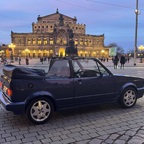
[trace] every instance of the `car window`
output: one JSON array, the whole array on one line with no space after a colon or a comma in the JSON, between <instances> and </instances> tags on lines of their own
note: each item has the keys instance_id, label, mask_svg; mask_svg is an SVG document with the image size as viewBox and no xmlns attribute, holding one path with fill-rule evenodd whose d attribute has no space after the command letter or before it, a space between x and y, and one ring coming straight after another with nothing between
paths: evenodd
<instances>
[{"instance_id":1,"label":"car window","mask_svg":"<svg viewBox=\"0 0 144 144\"><path fill-rule=\"evenodd\" d=\"M92 59L79 59L77 60L73 60L73 65L74 69L75 77L95 77L100 76L100 74L98 66L94 60Z\"/></svg>"},{"instance_id":2,"label":"car window","mask_svg":"<svg viewBox=\"0 0 144 144\"><path fill-rule=\"evenodd\" d=\"M109 76L110 75L108 71L99 63L97 62L98 67L100 72L103 76Z\"/></svg>"},{"instance_id":3,"label":"car window","mask_svg":"<svg viewBox=\"0 0 144 144\"><path fill-rule=\"evenodd\" d=\"M68 60L57 60L59 61L55 61L49 70L48 74L46 75L48 76L63 77L69 77L70 75L70 69L69 65Z\"/></svg>"}]
</instances>

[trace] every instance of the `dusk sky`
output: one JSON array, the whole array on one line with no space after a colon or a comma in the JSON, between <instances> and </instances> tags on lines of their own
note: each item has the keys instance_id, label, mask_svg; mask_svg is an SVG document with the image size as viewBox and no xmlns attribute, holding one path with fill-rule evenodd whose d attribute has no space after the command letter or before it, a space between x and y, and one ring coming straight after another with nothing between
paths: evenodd
<instances>
[{"instance_id":1,"label":"dusk sky","mask_svg":"<svg viewBox=\"0 0 144 144\"><path fill-rule=\"evenodd\" d=\"M11 31L19 33L23 33L32 32L32 22L37 22L38 15L43 16L49 15L55 13L58 7L59 12L70 17L74 18L75 15L78 23L86 24L86 34L100 35L103 34L105 35L105 42L104 40L105 47L111 43L115 43L125 49L125 53L129 50L134 49L135 33L135 29L136 17L135 13L136 5L136 0L70 0L72 1L64 0L40 0L42 1L34 0L4 0L6 1L1 0L0 3L1 8L0 9L0 44L7 44L11 43L11 36L10 38ZM137 46L144 45L144 0L139 0L139 7L140 13L138 16L138 31Z\"/></svg>"}]
</instances>

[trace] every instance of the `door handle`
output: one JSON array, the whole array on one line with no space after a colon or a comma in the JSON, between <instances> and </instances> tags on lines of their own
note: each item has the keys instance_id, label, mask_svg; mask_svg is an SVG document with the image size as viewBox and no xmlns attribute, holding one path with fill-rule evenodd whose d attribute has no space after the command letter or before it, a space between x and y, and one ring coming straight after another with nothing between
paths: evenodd
<instances>
[{"instance_id":1,"label":"door handle","mask_svg":"<svg viewBox=\"0 0 144 144\"><path fill-rule=\"evenodd\" d=\"M82 80L80 79L75 82L78 84L82 84Z\"/></svg>"}]
</instances>

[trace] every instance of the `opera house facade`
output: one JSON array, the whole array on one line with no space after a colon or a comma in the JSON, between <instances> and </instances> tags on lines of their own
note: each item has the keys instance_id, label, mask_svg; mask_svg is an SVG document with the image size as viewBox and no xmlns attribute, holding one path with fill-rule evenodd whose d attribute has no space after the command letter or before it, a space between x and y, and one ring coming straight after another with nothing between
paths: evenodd
<instances>
[{"instance_id":1,"label":"opera house facade","mask_svg":"<svg viewBox=\"0 0 144 144\"><path fill-rule=\"evenodd\" d=\"M58 8L55 13L49 15L43 16L38 15L37 22L32 22L32 32L28 33L18 33L11 31L11 41L13 45L12 47L13 55L16 56L26 57L27 56L33 58L41 57L42 56L51 57L56 55L60 56L64 56L66 55L65 50L70 40L70 35L73 35L73 39L75 47L76 47L78 52L78 56L89 57L89 56L98 58L103 57L108 57L109 52L109 48L105 47L104 44L104 34L100 35L96 35L86 34L86 25L77 23L77 19L76 17L72 18L63 14L59 13Z\"/></svg>"}]
</instances>

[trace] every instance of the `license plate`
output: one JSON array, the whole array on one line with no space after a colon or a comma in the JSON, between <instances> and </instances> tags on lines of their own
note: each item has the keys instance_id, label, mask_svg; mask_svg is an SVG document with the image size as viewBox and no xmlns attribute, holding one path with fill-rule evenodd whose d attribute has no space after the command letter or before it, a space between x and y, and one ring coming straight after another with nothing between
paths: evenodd
<instances>
[{"instance_id":1,"label":"license plate","mask_svg":"<svg viewBox=\"0 0 144 144\"><path fill-rule=\"evenodd\" d=\"M4 85L3 88L4 93L6 93L8 88Z\"/></svg>"}]
</instances>

